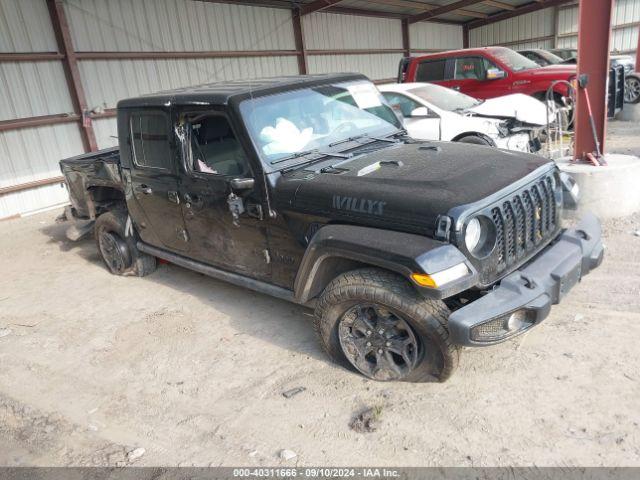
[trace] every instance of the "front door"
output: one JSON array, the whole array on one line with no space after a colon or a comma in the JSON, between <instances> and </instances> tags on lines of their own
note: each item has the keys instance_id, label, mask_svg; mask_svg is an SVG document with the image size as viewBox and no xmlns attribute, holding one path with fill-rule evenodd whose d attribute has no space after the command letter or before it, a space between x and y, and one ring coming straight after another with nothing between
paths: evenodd
<instances>
[{"instance_id":1,"label":"front door","mask_svg":"<svg viewBox=\"0 0 640 480\"><path fill-rule=\"evenodd\" d=\"M188 253L190 258L256 279L267 280L271 272L271 261L268 250L266 222L262 218L260 201L261 195L255 185L245 189L232 190L232 180L246 179L250 182L253 177L246 154L237 139L226 116L222 114L185 114L181 115L180 123L184 126L186 147L183 152L185 173L180 189L181 201L188 237ZM235 206L241 206L234 215Z\"/></svg>"},{"instance_id":2,"label":"front door","mask_svg":"<svg viewBox=\"0 0 640 480\"><path fill-rule=\"evenodd\" d=\"M149 109L133 113L130 118L129 130L132 158L130 178L133 205L129 206L143 215L135 215L139 218L138 231L143 241L157 247L181 251L186 247L185 228L178 196L178 181L174 151L170 140L173 134L169 115L165 111Z\"/></svg>"},{"instance_id":3,"label":"front door","mask_svg":"<svg viewBox=\"0 0 640 480\"><path fill-rule=\"evenodd\" d=\"M400 112L403 118L403 123L409 135L413 138L424 140L441 140L440 118L435 112L425 105L399 92L383 92L383 95L393 109Z\"/></svg>"}]
</instances>

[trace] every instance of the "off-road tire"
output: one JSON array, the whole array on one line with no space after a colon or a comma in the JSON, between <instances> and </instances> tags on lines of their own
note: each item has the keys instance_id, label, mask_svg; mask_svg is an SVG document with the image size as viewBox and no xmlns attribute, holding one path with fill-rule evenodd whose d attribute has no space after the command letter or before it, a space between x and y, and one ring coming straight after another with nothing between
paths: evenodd
<instances>
[{"instance_id":1,"label":"off-road tire","mask_svg":"<svg viewBox=\"0 0 640 480\"><path fill-rule=\"evenodd\" d=\"M469 135L456 140L461 143L474 144L487 146L491 146L491 144L486 140L478 136L474 135Z\"/></svg>"},{"instance_id":2,"label":"off-road tire","mask_svg":"<svg viewBox=\"0 0 640 480\"><path fill-rule=\"evenodd\" d=\"M111 273L118 275L143 277L155 271L157 265L156 258L139 251L136 246L137 238L132 226L129 227L129 232L127 232L127 224L128 214L123 210L112 210L102 214L97 218L94 229L97 248L100 255L105 265ZM110 242L114 242L118 245L122 253L121 261L114 261L107 258L104 249L104 238L101 242L101 236L107 234Z\"/></svg>"},{"instance_id":3,"label":"off-road tire","mask_svg":"<svg viewBox=\"0 0 640 480\"><path fill-rule=\"evenodd\" d=\"M449 378L456 369L459 359L459 349L449 341L448 320L449 310L443 302L424 299L406 279L392 272L375 268L364 268L343 273L330 282L319 298L315 310L315 329L322 347L331 358L339 364L353 371L358 371L346 357L341 345L338 331L340 322L346 312L355 305L363 303L376 304L395 313L410 325L421 345L421 351L416 365L401 381L417 382L436 381L442 382Z\"/></svg>"}]
</instances>

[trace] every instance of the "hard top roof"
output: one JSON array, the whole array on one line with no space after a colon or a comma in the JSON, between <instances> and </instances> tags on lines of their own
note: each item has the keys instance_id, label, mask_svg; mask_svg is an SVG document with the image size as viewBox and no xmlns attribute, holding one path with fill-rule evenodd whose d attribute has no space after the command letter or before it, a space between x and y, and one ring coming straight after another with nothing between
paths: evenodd
<instances>
[{"instance_id":1,"label":"hard top roof","mask_svg":"<svg viewBox=\"0 0 640 480\"><path fill-rule=\"evenodd\" d=\"M118 102L118 108L146 107L168 107L172 105L226 105L233 98L241 99L251 96L259 96L268 94L279 93L283 91L342 81L359 80L368 80L365 75L354 73L302 75L227 81L193 86L158 92L122 100Z\"/></svg>"}]
</instances>

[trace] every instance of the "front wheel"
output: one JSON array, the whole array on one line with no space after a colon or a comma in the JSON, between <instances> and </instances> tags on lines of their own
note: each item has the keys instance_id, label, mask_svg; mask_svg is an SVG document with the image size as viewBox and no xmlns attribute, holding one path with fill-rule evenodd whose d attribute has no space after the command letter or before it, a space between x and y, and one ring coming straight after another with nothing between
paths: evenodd
<instances>
[{"instance_id":1,"label":"front wheel","mask_svg":"<svg viewBox=\"0 0 640 480\"><path fill-rule=\"evenodd\" d=\"M449 340L447 321L450 312L442 302L426 300L403 278L391 272L373 268L366 268L345 273L337 277L326 287L317 304L315 314L315 328L324 349L336 362L348 368L356 370L370 379L384 381L443 381L450 377L458 364L459 350Z\"/></svg>"},{"instance_id":2,"label":"front wheel","mask_svg":"<svg viewBox=\"0 0 640 480\"><path fill-rule=\"evenodd\" d=\"M626 104L627 103L636 104L640 102L640 77L631 74L626 77L625 82L624 100Z\"/></svg>"}]
</instances>

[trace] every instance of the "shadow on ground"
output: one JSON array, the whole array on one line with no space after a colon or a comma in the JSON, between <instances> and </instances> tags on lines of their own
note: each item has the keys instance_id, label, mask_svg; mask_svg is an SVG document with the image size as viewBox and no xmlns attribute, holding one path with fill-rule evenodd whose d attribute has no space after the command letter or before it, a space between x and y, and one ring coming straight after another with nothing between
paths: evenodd
<instances>
[{"instance_id":1,"label":"shadow on ground","mask_svg":"<svg viewBox=\"0 0 640 480\"><path fill-rule=\"evenodd\" d=\"M313 328L313 313L311 309L209 277L172 264L161 264L156 271L140 281L153 282L169 287L194 297L203 303L213 305L218 312L228 316L233 327L243 334L247 334L287 350L299 353L330 363L329 359L318 344ZM65 254L74 254L107 273L92 236L75 242L69 240L65 234L68 223L51 224L39 230L50 238L47 243L54 244Z\"/></svg>"}]
</instances>

